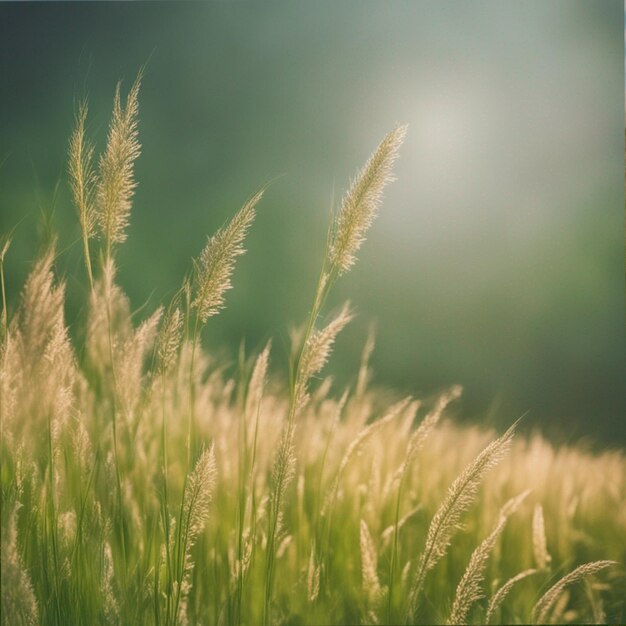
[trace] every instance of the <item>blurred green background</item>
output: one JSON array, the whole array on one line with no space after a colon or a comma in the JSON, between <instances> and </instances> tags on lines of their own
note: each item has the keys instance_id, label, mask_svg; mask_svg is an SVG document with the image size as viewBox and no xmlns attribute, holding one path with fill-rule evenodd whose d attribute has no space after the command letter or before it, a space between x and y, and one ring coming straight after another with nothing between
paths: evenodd
<instances>
[{"instance_id":1,"label":"blurred green background","mask_svg":"<svg viewBox=\"0 0 626 626\"><path fill-rule=\"evenodd\" d=\"M318 272L330 208L337 205L351 177L383 135L397 123L411 124L393 185L354 270L338 283L334 304L350 297L360 315L340 340L330 368L341 384L351 381L370 322L377 320L377 347L373 358L377 382L417 394L429 394L453 382L466 386L460 416L507 425L527 410L526 423L571 439L585 437L621 445L626 444L626 344L624 328L623 6L620 1L359 2L264 3L1 3L0 8L0 231L18 226L6 262L7 288L13 307L29 265L49 227L60 233L59 267L69 281L68 319L76 320L85 290L78 229L68 194L65 159L76 97L87 93L91 102L90 130L102 148L116 80L128 87L139 67L149 59L141 96L139 182L128 240L119 252L120 280L142 316L173 292L206 240L260 185L272 180L247 245L248 253L238 264L226 312L210 322L205 336L212 347L234 356L242 338L250 350L275 337L275 365L286 362L287 328L305 318Z\"/></svg>"}]
</instances>

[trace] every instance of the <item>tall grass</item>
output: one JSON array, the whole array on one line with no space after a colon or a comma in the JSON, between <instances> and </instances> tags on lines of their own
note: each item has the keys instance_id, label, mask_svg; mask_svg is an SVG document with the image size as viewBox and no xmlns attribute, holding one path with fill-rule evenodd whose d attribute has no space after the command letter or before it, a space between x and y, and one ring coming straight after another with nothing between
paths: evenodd
<instances>
[{"instance_id":1,"label":"tall grass","mask_svg":"<svg viewBox=\"0 0 626 626\"><path fill-rule=\"evenodd\" d=\"M140 74L124 101L118 84L106 146L98 160L87 132L87 103L80 104L69 146L69 182L81 229L88 296L79 332L70 333L64 315L65 283L56 276L54 246L43 251L28 277L15 313L9 316L3 276L9 239L4 240L0 260L3 306L0 376L2 535L2 624L240 624L624 622L623 566L626 553L626 463L621 452L593 454L574 448L555 448L538 435L528 438L455 425L445 415L462 391L457 386L436 397L394 399L370 385L370 339L352 386L337 391L323 375L339 333L354 316L349 304L330 316L324 308L331 288L351 267L378 210L407 129L399 126L383 139L350 186L330 226L325 253L309 313L294 339L288 377L273 373L271 343L257 355L241 354L239 370L231 375L202 347L202 329L224 308L234 269L263 193L253 194L228 224L210 237L172 301L136 326L127 297L116 283L115 249L125 240L135 186L133 167L139 154L138 125Z\"/></svg>"}]
</instances>

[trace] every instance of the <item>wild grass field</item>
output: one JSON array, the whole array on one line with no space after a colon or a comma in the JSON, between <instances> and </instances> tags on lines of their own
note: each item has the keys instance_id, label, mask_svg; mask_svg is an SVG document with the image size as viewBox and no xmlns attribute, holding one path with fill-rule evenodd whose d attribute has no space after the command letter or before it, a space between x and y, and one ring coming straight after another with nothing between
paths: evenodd
<instances>
[{"instance_id":1,"label":"wild grass field","mask_svg":"<svg viewBox=\"0 0 626 626\"><path fill-rule=\"evenodd\" d=\"M2 624L154 624L382 624L625 623L626 462L622 451L593 452L551 444L539 435L518 436L515 421L504 434L456 424L446 416L462 390L455 386L432 398L401 398L374 386L369 362L374 340L369 337L349 388L337 389L326 375L335 338L354 315L349 304L334 313L325 306L328 293L353 264L378 209L407 129L398 126L384 138L349 186L331 224L318 284L312 285L310 314L293 334L288 376L284 376L270 343L258 354L241 353L236 368L218 360L202 345L202 330L225 306L233 272L264 191L252 195L230 221L209 239L173 299L148 315L136 314L116 281L116 250L125 241L135 185L133 165L140 152L138 133L139 77L123 99L118 85L106 146L98 159L87 135L87 103L79 105L69 147L68 177L82 233L86 303L72 330L64 317L65 282L55 273L55 247L48 247L35 262L17 304L4 292L4 258L10 251L10 238L4 238L0 260L3 306L0 370L2 534Z\"/></svg>"}]
</instances>

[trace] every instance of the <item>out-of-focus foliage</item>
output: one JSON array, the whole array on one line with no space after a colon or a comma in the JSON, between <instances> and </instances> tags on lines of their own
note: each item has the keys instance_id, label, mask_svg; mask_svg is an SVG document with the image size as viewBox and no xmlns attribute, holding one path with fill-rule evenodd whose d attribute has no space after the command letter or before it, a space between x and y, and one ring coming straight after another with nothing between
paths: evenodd
<instances>
[{"instance_id":1,"label":"out-of-focus foliage","mask_svg":"<svg viewBox=\"0 0 626 626\"><path fill-rule=\"evenodd\" d=\"M626 441L626 340L624 330L623 238L623 5L619 2L554 1L513 4L484 0L429 3L274 3L264 7L226 3L1 3L0 232L18 228L5 262L8 297L13 302L42 241L60 232L58 268L69 276L67 314L72 322L80 315L85 287L74 280L81 256L80 236L70 201L65 159L75 105L84 93L91 99L89 130L100 150L105 141L114 85L122 75L125 90L145 62L140 129L144 154L135 163L139 187L128 233L134 244L120 249L121 279L135 309L152 306L175 291L191 257L250 193L272 180L247 247L252 254L240 263L228 315L211 323L206 336L235 359L241 338L257 349L273 336L277 352L284 351L286 328L307 312L310 285L325 238L329 207L338 205L352 163L361 163L376 140L397 122L408 122L411 130L396 173L402 182L391 190L377 228L355 269L336 290L337 303L349 296L358 316L343 338L336 370L339 380L347 380L371 320L378 321L379 347L373 358L379 382L410 391L430 393L457 382L466 387L462 414L502 426L528 410L527 422L569 438L587 435L617 443Z\"/></svg>"}]
</instances>

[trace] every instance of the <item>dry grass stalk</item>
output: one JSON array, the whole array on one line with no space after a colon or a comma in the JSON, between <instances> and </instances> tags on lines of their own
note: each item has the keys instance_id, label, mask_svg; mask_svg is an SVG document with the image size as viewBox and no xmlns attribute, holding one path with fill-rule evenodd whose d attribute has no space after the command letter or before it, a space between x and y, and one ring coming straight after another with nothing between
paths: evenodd
<instances>
[{"instance_id":1,"label":"dry grass stalk","mask_svg":"<svg viewBox=\"0 0 626 626\"><path fill-rule=\"evenodd\" d=\"M263 395L267 377L267 372L269 361L269 357L271 349L271 342L268 342L264 349L257 358L251 375L245 402L245 414L248 418L258 413L260 409L260 405Z\"/></svg>"},{"instance_id":2,"label":"dry grass stalk","mask_svg":"<svg viewBox=\"0 0 626 626\"><path fill-rule=\"evenodd\" d=\"M90 286L93 290L93 279L89 246L89 240L94 236L97 219L96 194L98 180L93 165L94 146L86 137L85 129L88 110L87 100L83 100L79 103L75 118L75 126L70 140L68 154L68 172L70 180L70 186L75 207L77 211L83 240L83 250Z\"/></svg>"},{"instance_id":3,"label":"dry grass stalk","mask_svg":"<svg viewBox=\"0 0 626 626\"><path fill-rule=\"evenodd\" d=\"M283 499L284 493L295 475L296 461L294 450L294 426L286 424L283 428L275 461L272 474L273 493L274 497L275 514L278 514L278 508ZM276 532L280 531L280 524L276 521Z\"/></svg>"},{"instance_id":4,"label":"dry grass stalk","mask_svg":"<svg viewBox=\"0 0 626 626\"><path fill-rule=\"evenodd\" d=\"M353 457L365 444L365 443L385 426L402 414L411 402L411 398L408 397L390 407L383 417L374 421L362 429L352 441L344 454L340 463L334 480L328 492L320 514L325 515L333 504L337 494L341 478L348 464Z\"/></svg>"},{"instance_id":5,"label":"dry grass stalk","mask_svg":"<svg viewBox=\"0 0 626 626\"><path fill-rule=\"evenodd\" d=\"M519 573L505 582L491 598L489 602L485 621L486 625L490 623L496 610L498 609L514 586L519 582L527 577L537 573L537 569L528 569Z\"/></svg>"},{"instance_id":6,"label":"dry grass stalk","mask_svg":"<svg viewBox=\"0 0 626 626\"><path fill-rule=\"evenodd\" d=\"M93 165L93 159L94 149L93 145L86 137L86 123L88 112L88 106L85 99L79 103L75 118L75 127L70 139L68 155L68 171L73 199L78 214L80 226L84 237L88 239L94 236L97 217L95 203L97 177Z\"/></svg>"},{"instance_id":7,"label":"dry grass stalk","mask_svg":"<svg viewBox=\"0 0 626 626\"><path fill-rule=\"evenodd\" d=\"M137 130L139 106L138 96L143 73L140 71L127 96L125 106L121 102L121 84L117 83L114 101L112 118L110 124L106 148L100 159L97 186L97 216L101 233L105 241L106 257L110 257L112 245L126 241L126 228L129 222L132 200L136 186L134 175L134 162L140 154L140 147Z\"/></svg>"},{"instance_id":8,"label":"dry grass stalk","mask_svg":"<svg viewBox=\"0 0 626 626\"><path fill-rule=\"evenodd\" d=\"M204 527L206 523L214 485L217 473L215 456L213 447L202 452L189 478L185 493L182 518L186 526L185 531L187 538L186 542L188 551ZM187 559L189 554L184 555Z\"/></svg>"},{"instance_id":9,"label":"dry grass stalk","mask_svg":"<svg viewBox=\"0 0 626 626\"><path fill-rule=\"evenodd\" d=\"M563 577L548 590L537 602L533 608L532 613L533 623L538 624L546 623L550 611L563 593L567 586L581 581L587 576L593 575L608 567L618 564L610 560L602 560L581 565L571 572Z\"/></svg>"},{"instance_id":10,"label":"dry grass stalk","mask_svg":"<svg viewBox=\"0 0 626 626\"><path fill-rule=\"evenodd\" d=\"M215 456L213 447L202 452L187 480L185 487L181 512L176 559L176 579L174 583L174 623L187 623L187 596L191 588L190 579L191 571L194 565L191 559L192 550L197 538L203 530L206 523L217 473Z\"/></svg>"},{"instance_id":11,"label":"dry grass stalk","mask_svg":"<svg viewBox=\"0 0 626 626\"><path fill-rule=\"evenodd\" d=\"M295 402L296 410L300 409L306 402L308 398L307 390L310 379L322 370L329 359L333 345L338 334L353 318L350 308L349 303L346 303L334 319L323 328L312 333L305 345L300 362L298 379L295 391Z\"/></svg>"},{"instance_id":12,"label":"dry grass stalk","mask_svg":"<svg viewBox=\"0 0 626 626\"><path fill-rule=\"evenodd\" d=\"M447 392L441 395L432 411L428 414L414 431L409 440L405 457L402 463L394 475L394 480L401 480L405 474L420 449L439 421L446 407L453 401L459 398L463 389L459 386L454 386Z\"/></svg>"},{"instance_id":13,"label":"dry grass stalk","mask_svg":"<svg viewBox=\"0 0 626 626\"><path fill-rule=\"evenodd\" d=\"M320 581L321 565L316 564L315 545L313 542L311 549L307 573L307 594L309 602L315 602L319 596L320 586Z\"/></svg>"},{"instance_id":14,"label":"dry grass stalk","mask_svg":"<svg viewBox=\"0 0 626 626\"><path fill-rule=\"evenodd\" d=\"M157 333L159 323L164 309L160 307L135 330L120 347L119 352L116 356L116 367L117 383L116 388L120 405L126 413L126 417L130 419L136 404L141 397L142 383L144 371L144 363L154 343Z\"/></svg>"},{"instance_id":15,"label":"dry grass stalk","mask_svg":"<svg viewBox=\"0 0 626 626\"><path fill-rule=\"evenodd\" d=\"M461 516L476 498L479 486L484 475L500 461L510 447L515 427L515 424L500 437L487 446L469 466L458 476L449 489L447 494L432 520L427 535L425 547L418 564L409 599L409 620L415 615L418 605L419 595L423 587L426 575L438 562L445 554L450 544L451 539L459 524Z\"/></svg>"},{"instance_id":16,"label":"dry grass stalk","mask_svg":"<svg viewBox=\"0 0 626 626\"><path fill-rule=\"evenodd\" d=\"M25 568L19 555L17 543L17 527L16 522L17 510L14 510L10 517L8 531L2 532L2 547L0 555L2 578L1 590L2 626L13 626L18 623L27 626L36 626L39 622L38 606L28 572Z\"/></svg>"},{"instance_id":17,"label":"dry grass stalk","mask_svg":"<svg viewBox=\"0 0 626 626\"><path fill-rule=\"evenodd\" d=\"M243 242L256 214L255 207L263 195L263 191L259 191L249 200L244 205L232 219L229 224L210 237L198 260L194 263L195 267L195 275L194 279L195 294L192 301L192 307L196 309L200 320L204 324L212 316L217 314L224 306L224 293L232 287L231 276L234 269L236 258L244 253Z\"/></svg>"},{"instance_id":18,"label":"dry grass stalk","mask_svg":"<svg viewBox=\"0 0 626 626\"><path fill-rule=\"evenodd\" d=\"M361 518L360 525L360 545L361 561L362 583L365 594L370 605L375 605L380 599L382 592L377 570L378 566L378 561L377 552L368 527L365 521Z\"/></svg>"},{"instance_id":19,"label":"dry grass stalk","mask_svg":"<svg viewBox=\"0 0 626 626\"><path fill-rule=\"evenodd\" d=\"M145 358L155 339L160 310L137 328L128 298L116 284L111 246L123 240L134 187L133 162L139 150L136 136L137 90L134 86L124 107L118 89L107 149L100 162L100 179L94 184L91 147L85 136L86 106L79 107L70 147L70 180L85 243L99 230L107 244L100 273L91 290L88 327L84 343L73 347L63 317L64 287L53 276L54 253L49 249L28 278L17 313L9 320L2 267L9 239L0 240L4 335L0 347L0 473L4 514L2 520L2 624L137 623L259 623L262 610L266 625L301 618L308 608L312 619L323 623L378 622L381 595L388 601L388 622L397 622L407 605L411 622L428 572L445 559L446 574L429 581L430 602L419 606L419 619L436 620L450 595L449 580L460 580L451 619L466 620L488 571L484 564L510 510L506 506L496 528L474 552L465 573L456 570L457 559L446 556L453 533L475 497L483 475L507 449L510 432L486 448L459 476L466 459L484 447L487 435L476 428L440 424L440 415L449 399L444 396L416 429L411 431L417 404L409 399L395 405L377 422L374 409L389 395L368 388L370 341L365 350L355 392L337 402L330 396L330 380L318 386L306 411L296 416L295 397L308 394L308 384L327 362L336 336L351 315L346 307L326 328L315 329L330 285L352 264L373 214L401 138L397 131L384 141L349 190L332 230L314 307L297 348L288 393L280 378L267 387L269 344L257 359L244 397L245 380L222 376L226 366L216 361L208 378L204 376L208 361L197 338L181 347L183 325L189 334L190 316L197 326L219 310L260 193L210 241L198 263L193 290L188 279L165 316L154 348L156 379L146 377ZM619 553L623 531L624 454L606 453L593 457L578 450L556 450L540 440L536 455L528 452L535 444L520 442L500 476L486 481L485 502L474 508L471 529L481 528L493 497L535 486L559 537L559 557L576 560L581 540L597 560ZM602 592L610 621L621 611L615 585L589 587L590 610L565 587L611 562L595 561L563 578L536 604L535 619L603 619ZM218 450L220 517L202 542L217 469L212 448L196 457L180 423L196 406L199 417L194 445L213 440ZM514 574L507 558L493 563L496 578L507 581L491 598L486 614L490 622L512 588L535 570ZM413 551L421 519L399 536L398 530L419 509L430 510L433 501L441 503L430 524L423 555ZM416 508L400 520L400 495L394 512L387 497L406 473L407 496ZM511 548L523 556L533 549L530 532L511 536ZM522 593L516 603L515 621L529 620L532 593ZM394 524L373 538L363 518ZM116 436L115 415L121 408L134 420ZM421 480L409 480L407 468L420 450ZM534 533L544 545L543 511L535 514ZM347 550L358 523L360 550ZM168 489L179 499L176 518L172 517ZM163 413L161 439L154 418L157 408ZM304 436L293 439L298 417L303 421ZM377 451L373 459L358 452L367 444ZM349 444L345 452L331 444L334 437ZM567 530L576 508L577 535ZM588 541L601 528L605 542ZM347 486L335 510L340 481ZM393 573L381 586L378 572ZM189 405L180 389L190 385ZM325 464L337 473L325 480ZM167 431L165 415L177 426ZM275 560L280 568L274 590ZM197 346L198 366L194 369L193 352ZM13 513L21 504L18 526ZM297 489L288 489L297 475Z\"/></svg>"},{"instance_id":20,"label":"dry grass stalk","mask_svg":"<svg viewBox=\"0 0 626 626\"><path fill-rule=\"evenodd\" d=\"M356 253L365 239L365 234L375 217L382 198L384 187L393 180L392 167L398 156L399 149L406 135L407 126L398 126L384 138L351 185L343 200L334 222L331 238L329 256L329 264L330 272L336 272L340 275L348 271L356 261Z\"/></svg>"},{"instance_id":21,"label":"dry grass stalk","mask_svg":"<svg viewBox=\"0 0 626 626\"><path fill-rule=\"evenodd\" d=\"M543 570L547 569L551 560L551 556L548 552L543 511L542 504L536 503L533 514L532 527L533 551L536 564L539 570Z\"/></svg>"},{"instance_id":22,"label":"dry grass stalk","mask_svg":"<svg viewBox=\"0 0 626 626\"><path fill-rule=\"evenodd\" d=\"M529 492L527 491L510 500L502 507L497 524L490 534L474 551L471 556L466 570L458 585L450 615L447 624L464 624L473 603L483 597L482 586L486 562L493 550L500 535L504 529L509 516L516 511Z\"/></svg>"},{"instance_id":23,"label":"dry grass stalk","mask_svg":"<svg viewBox=\"0 0 626 626\"><path fill-rule=\"evenodd\" d=\"M175 362L181 345L183 325L183 316L179 306L174 306L169 309L164 318L157 340L157 369L162 376L168 372Z\"/></svg>"}]
</instances>

